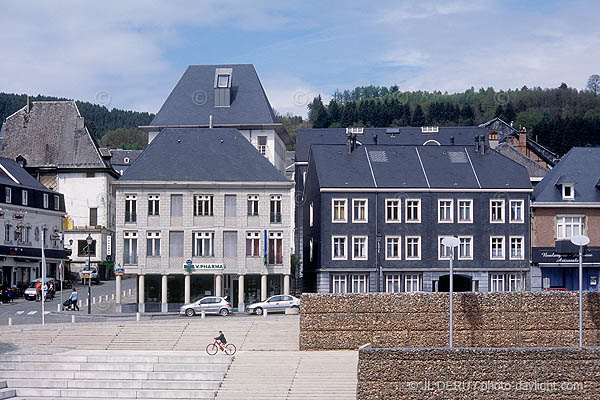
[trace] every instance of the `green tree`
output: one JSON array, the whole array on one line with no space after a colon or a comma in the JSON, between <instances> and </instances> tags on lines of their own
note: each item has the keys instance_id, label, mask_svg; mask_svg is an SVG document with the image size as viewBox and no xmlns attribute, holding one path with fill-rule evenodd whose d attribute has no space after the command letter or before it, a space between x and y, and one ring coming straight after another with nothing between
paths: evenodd
<instances>
[{"instance_id":1,"label":"green tree","mask_svg":"<svg viewBox=\"0 0 600 400\"><path fill-rule=\"evenodd\" d=\"M108 132L104 135L100 141L100 144L104 147L130 149L143 149L147 146L148 137L147 133L137 128L119 128Z\"/></svg>"},{"instance_id":2,"label":"green tree","mask_svg":"<svg viewBox=\"0 0 600 400\"><path fill-rule=\"evenodd\" d=\"M411 122L411 125L416 126L425 126L426 122L425 115L422 108L420 104L417 104L417 105L414 110Z\"/></svg>"}]
</instances>

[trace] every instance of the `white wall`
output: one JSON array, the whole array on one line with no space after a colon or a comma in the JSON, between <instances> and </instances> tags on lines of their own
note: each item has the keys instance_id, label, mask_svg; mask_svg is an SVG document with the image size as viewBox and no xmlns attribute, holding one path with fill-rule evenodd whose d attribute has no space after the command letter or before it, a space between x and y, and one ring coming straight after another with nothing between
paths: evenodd
<instances>
[{"instance_id":1,"label":"white wall","mask_svg":"<svg viewBox=\"0 0 600 400\"><path fill-rule=\"evenodd\" d=\"M95 172L95 177L86 177L86 172L75 172L71 173L59 173L57 191L64 195L66 212L74 221L74 226L89 226L89 208L98 208L98 224L114 231L114 214L115 200L111 193L109 185L114 179L106 173Z\"/></svg>"}]
</instances>

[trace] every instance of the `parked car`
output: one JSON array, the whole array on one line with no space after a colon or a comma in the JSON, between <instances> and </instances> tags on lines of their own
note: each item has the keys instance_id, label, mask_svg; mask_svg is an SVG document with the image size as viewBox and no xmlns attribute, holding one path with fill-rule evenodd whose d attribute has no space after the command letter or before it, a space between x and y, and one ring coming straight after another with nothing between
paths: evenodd
<instances>
[{"instance_id":1,"label":"parked car","mask_svg":"<svg viewBox=\"0 0 600 400\"><path fill-rule=\"evenodd\" d=\"M84 266L80 271L79 274L81 281L82 285L88 284L87 283L87 278L83 278L83 276L85 276L90 275L90 269L88 266ZM91 278L93 283L98 284L99 284L99 278L98 271L97 267L93 266L91 267Z\"/></svg>"},{"instance_id":2,"label":"parked car","mask_svg":"<svg viewBox=\"0 0 600 400\"><path fill-rule=\"evenodd\" d=\"M247 309L247 312L251 314L262 315L264 310L267 310L269 313L274 312L284 312L288 308L295 308L299 309L300 305L300 299L290 295L276 295L268 298L264 301L251 304Z\"/></svg>"},{"instance_id":3,"label":"parked car","mask_svg":"<svg viewBox=\"0 0 600 400\"><path fill-rule=\"evenodd\" d=\"M229 313L233 312L233 308L227 299L223 297L211 296L207 296L199 299L193 302L184 305L180 307L179 314L191 317L204 311L207 314L215 314L223 316L227 316Z\"/></svg>"},{"instance_id":4,"label":"parked car","mask_svg":"<svg viewBox=\"0 0 600 400\"><path fill-rule=\"evenodd\" d=\"M43 278L38 278L31 281L27 289L25 289L24 294L24 298L27 300L36 300L36 287L37 281L42 279ZM43 279L43 284L46 285L50 281L55 279L51 278L48 277Z\"/></svg>"}]
</instances>

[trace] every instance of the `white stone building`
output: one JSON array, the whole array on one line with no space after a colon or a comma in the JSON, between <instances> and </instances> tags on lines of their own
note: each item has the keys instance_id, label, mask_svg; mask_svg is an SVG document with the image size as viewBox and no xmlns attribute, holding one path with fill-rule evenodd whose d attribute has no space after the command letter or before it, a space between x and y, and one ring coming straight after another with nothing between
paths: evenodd
<instances>
[{"instance_id":1,"label":"white stone building","mask_svg":"<svg viewBox=\"0 0 600 400\"><path fill-rule=\"evenodd\" d=\"M274 294L289 293L290 284L293 219L293 183L257 152L237 129L169 128L161 131L147 148L115 184L117 200L117 268L138 276L138 309L143 312L177 310L181 304L206 295L226 296L240 311L247 304ZM117 297L120 293L120 278L117 276Z\"/></svg>"}]
</instances>

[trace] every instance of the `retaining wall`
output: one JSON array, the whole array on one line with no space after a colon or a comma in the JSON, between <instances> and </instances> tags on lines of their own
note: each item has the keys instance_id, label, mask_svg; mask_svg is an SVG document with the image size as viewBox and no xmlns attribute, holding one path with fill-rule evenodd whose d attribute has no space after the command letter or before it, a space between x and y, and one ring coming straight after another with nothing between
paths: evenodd
<instances>
[{"instance_id":1,"label":"retaining wall","mask_svg":"<svg viewBox=\"0 0 600 400\"><path fill-rule=\"evenodd\" d=\"M406 293L394 294L378 293L374 294L306 294L301 297L300 350L357 349L368 342L375 347L446 347L449 341L449 293ZM455 293L454 298L454 341L456 347L558 347L578 345L578 293L532 292L506 293ZM600 346L600 292L585 292L584 297L584 346Z\"/></svg>"},{"instance_id":2,"label":"retaining wall","mask_svg":"<svg viewBox=\"0 0 600 400\"><path fill-rule=\"evenodd\" d=\"M600 390L600 348L573 349L569 348L447 349L375 349L367 346L359 349L357 396L358 400L391 399L429 399L433 398L448 399L596 399Z\"/></svg>"}]
</instances>

